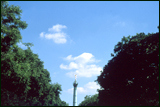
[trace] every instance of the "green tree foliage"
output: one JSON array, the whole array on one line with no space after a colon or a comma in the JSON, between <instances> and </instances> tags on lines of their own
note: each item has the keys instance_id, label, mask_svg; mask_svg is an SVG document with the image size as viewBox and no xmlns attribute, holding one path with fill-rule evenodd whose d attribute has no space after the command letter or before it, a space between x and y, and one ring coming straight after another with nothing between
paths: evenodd
<instances>
[{"instance_id":1,"label":"green tree foliage","mask_svg":"<svg viewBox=\"0 0 160 107\"><path fill-rule=\"evenodd\" d=\"M20 7L11 5L10 7L8 4L9 3L5 1L1 1L1 51L7 51L9 50L11 46L15 45L21 38L22 40L22 37L19 30L21 29L25 29L27 26L26 22L25 21L21 21L21 16L22 10L20 10Z\"/></svg>"},{"instance_id":2,"label":"green tree foliage","mask_svg":"<svg viewBox=\"0 0 160 107\"><path fill-rule=\"evenodd\" d=\"M1 1L1 106L20 106L24 105L29 106L41 106L45 105L50 106L63 106L61 105L67 106L68 104L60 99L60 91L62 91L61 87L58 83L54 84L50 84L51 81L49 72L45 68L44 70L43 62L39 59L37 54L34 54L30 48L33 45L30 43L24 43L28 48L24 50L18 47L17 43L22 39L20 32L20 29L24 29L28 26L25 22L20 20L21 18L20 16L22 11L18 6L8 5L8 2L4 1Z\"/></svg>"},{"instance_id":3,"label":"green tree foliage","mask_svg":"<svg viewBox=\"0 0 160 107\"><path fill-rule=\"evenodd\" d=\"M109 61L107 65L105 65L102 72L100 76L98 76L97 81L100 85L101 86L101 90L99 90L99 96L98 94L99 102L100 104L104 106L155 106L159 105L159 31L158 33L145 35L144 33L139 33L132 37L128 36L129 37L123 37L121 41L115 46L114 51L114 55L112 54L113 58Z\"/></svg>"},{"instance_id":4,"label":"green tree foliage","mask_svg":"<svg viewBox=\"0 0 160 107\"><path fill-rule=\"evenodd\" d=\"M98 106L98 100L99 102L98 98L98 94L97 94L90 96L86 95L84 101L83 101L77 106Z\"/></svg>"}]
</instances>

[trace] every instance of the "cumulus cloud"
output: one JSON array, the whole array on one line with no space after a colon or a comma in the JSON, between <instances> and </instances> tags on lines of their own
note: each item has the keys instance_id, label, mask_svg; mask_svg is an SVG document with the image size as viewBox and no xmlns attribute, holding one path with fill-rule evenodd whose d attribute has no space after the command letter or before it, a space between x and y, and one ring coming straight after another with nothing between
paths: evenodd
<instances>
[{"instance_id":1,"label":"cumulus cloud","mask_svg":"<svg viewBox=\"0 0 160 107\"><path fill-rule=\"evenodd\" d=\"M55 43L60 44L66 43L67 42L66 38L66 34L64 33L54 33L50 34L45 34L45 38L48 39L52 39Z\"/></svg>"},{"instance_id":2,"label":"cumulus cloud","mask_svg":"<svg viewBox=\"0 0 160 107\"><path fill-rule=\"evenodd\" d=\"M100 87L97 83L96 85L96 82L90 82L86 84L82 87L77 87L77 94L91 94L89 95L93 94L96 94L97 93L97 89L100 89ZM66 91L71 94L73 94L73 88L69 89Z\"/></svg>"},{"instance_id":3,"label":"cumulus cloud","mask_svg":"<svg viewBox=\"0 0 160 107\"><path fill-rule=\"evenodd\" d=\"M64 28L68 28L64 25L56 24L58 25L54 25L51 29L50 27L48 30L49 31L62 32L60 31Z\"/></svg>"},{"instance_id":4,"label":"cumulus cloud","mask_svg":"<svg viewBox=\"0 0 160 107\"><path fill-rule=\"evenodd\" d=\"M97 89L100 89L100 86L95 83L97 82L91 82L87 83L84 87L88 88L86 89L92 89L90 90L95 89L93 90Z\"/></svg>"},{"instance_id":5,"label":"cumulus cloud","mask_svg":"<svg viewBox=\"0 0 160 107\"><path fill-rule=\"evenodd\" d=\"M55 32L47 33L45 35L45 32L41 32L40 35L41 38L43 38L43 37L47 39L52 39L55 43L59 44L63 44L67 42L67 38L66 40L67 34L63 32L62 31L63 28L68 28L64 25L56 24L58 25L55 25L51 28L48 29L48 31L53 31Z\"/></svg>"},{"instance_id":6,"label":"cumulus cloud","mask_svg":"<svg viewBox=\"0 0 160 107\"><path fill-rule=\"evenodd\" d=\"M44 37L44 32L41 32L40 35L40 37Z\"/></svg>"},{"instance_id":7,"label":"cumulus cloud","mask_svg":"<svg viewBox=\"0 0 160 107\"><path fill-rule=\"evenodd\" d=\"M71 62L69 65L65 65L61 64L60 67L62 69L70 69L68 70L73 69L77 69L78 67L78 66L75 62Z\"/></svg>"},{"instance_id":8,"label":"cumulus cloud","mask_svg":"<svg viewBox=\"0 0 160 107\"><path fill-rule=\"evenodd\" d=\"M99 62L99 60L96 60L94 56L90 53L82 53L82 54L76 57L72 57L72 55L70 55L65 58L64 59L69 61L69 65L67 65L61 64L60 67L61 69L68 70L73 70L75 71L70 71L65 74L70 77L74 77L74 74L77 74L78 77L90 77L98 75L100 75L100 71L103 69L94 63Z\"/></svg>"},{"instance_id":9,"label":"cumulus cloud","mask_svg":"<svg viewBox=\"0 0 160 107\"><path fill-rule=\"evenodd\" d=\"M74 60L72 57L72 55L70 55L65 58L64 59L69 61Z\"/></svg>"}]
</instances>

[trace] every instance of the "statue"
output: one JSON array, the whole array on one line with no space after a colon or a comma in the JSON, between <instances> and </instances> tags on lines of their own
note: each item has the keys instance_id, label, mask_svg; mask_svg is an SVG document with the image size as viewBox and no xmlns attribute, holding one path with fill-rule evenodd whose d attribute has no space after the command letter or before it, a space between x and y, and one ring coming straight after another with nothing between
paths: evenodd
<instances>
[{"instance_id":1,"label":"statue","mask_svg":"<svg viewBox=\"0 0 160 107\"><path fill-rule=\"evenodd\" d=\"M75 81L77 78L77 74L75 74Z\"/></svg>"}]
</instances>

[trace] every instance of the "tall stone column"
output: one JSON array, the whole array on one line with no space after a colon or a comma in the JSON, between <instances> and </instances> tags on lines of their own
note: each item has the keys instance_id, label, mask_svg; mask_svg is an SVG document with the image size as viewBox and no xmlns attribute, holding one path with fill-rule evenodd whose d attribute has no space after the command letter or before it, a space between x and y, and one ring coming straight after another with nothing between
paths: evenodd
<instances>
[{"instance_id":1,"label":"tall stone column","mask_svg":"<svg viewBox=\"0 0 160 107\"><path fill-rule=\"evenodd\" d=\"M76 79L73 84L74 88L73 95L73 106L77 106L77 88L78 82L77 84Z\"/></svg>"}]
</instances>

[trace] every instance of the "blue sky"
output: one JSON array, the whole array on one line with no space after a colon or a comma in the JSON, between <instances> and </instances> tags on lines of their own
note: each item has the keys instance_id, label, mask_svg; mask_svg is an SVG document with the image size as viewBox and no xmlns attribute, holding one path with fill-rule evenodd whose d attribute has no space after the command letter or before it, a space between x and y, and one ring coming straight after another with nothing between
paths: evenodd
<instances>
[{"instance_id":1,"label":"blue sky","mask_svg":"<svg viewBox=\"0 0 160 107\"><path fill-rule=\"evenodd\" d=\"M73 90L74 74L77 74L78 87L77 104L84 100L85 95L93 95L97 93L96 91L99 87L94 81L100 73L103 68L111 58L111 53L113 53L114 46L120 41L123 36L136 35L136 33L144 32L145 33L153 33L158 32L157 26L159 25L159 1L97 1L9 1L9 5L19 5L23 12L21 20L27 22L28 26L25 30L21 30L21 34L23 38L22 41L27 43L28 42L35 44L31 49L33 50L33 53L38 54L40 59L44 62L44 68L50 72L50 76L53 83L58 83L62 85L62 91L60 96L62 100L66 101L71 107L73 104ZM24 49L27 49L21 44L18 45Z\"/></svg>"}]
</instances>

